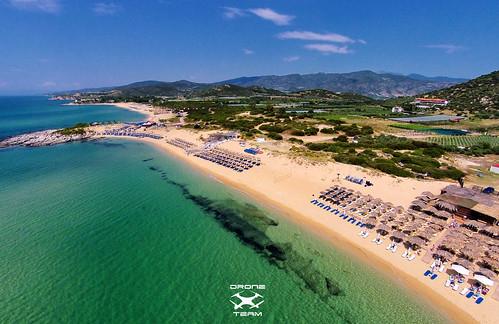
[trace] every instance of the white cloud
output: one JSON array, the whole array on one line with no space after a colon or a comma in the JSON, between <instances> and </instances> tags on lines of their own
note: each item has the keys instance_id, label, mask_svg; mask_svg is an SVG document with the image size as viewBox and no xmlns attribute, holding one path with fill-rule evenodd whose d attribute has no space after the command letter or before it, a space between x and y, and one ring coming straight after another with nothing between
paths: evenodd
<instances>
[{"instance_id":1,"label":"white cloud","mask_svg":"<svg viewBox=\"0 0 499 324\"><path fill-rule=\"evenodd\" d=\"M291 39L313 41L320 41L342 43L354 43L355 41L347 36L339 34L333 33L317 33L309 31L289 31L278 34L278 38L283 39Z\"/></svg>"},{"instance_id":2,"label":"white cloud","mask_svg":"<svg viewBox=\"0 0 499 324\"><path fill-rule=\"evenodd\" d=\"M50 81L46 81L42 83L41 86L41 87L46 88L52 88L56 86L57 84L54 82Z\"/></svg>"},{"instance_id":3,"label":"white cloud","mask_svg":"<svg viewBox=\"0 0 499 324\"><path fill-rule=\"evenodd\" d=\"M450 54L451 54L457 51L465 49L463 46L456 45L450 44L435 44L431 45L426 45L423 47L435 49L440 49L445 51L445 53Z\"/></svg>"},{"instance_id":4,"label":"white cloud","mask_svg":"<svg viewBox=\"0 0 499 324\"><path fill-rule=\"evenodd\" d=\"M254 51L250 49L245 48L244 47L243 52L245 55L250 55L254 54Z\"/></svg>"},{"instance_id":5,"label":"white cloud","mask_svg":"<svg viewBox=\"0 0 499 324\"><path fill-rule=\"evenodd\" d=\"M350 49L346 46L338 46L331 44L308 44L304 46L307 49L317 51L327 55L330 54L346 54L351 53Z\"/></svg>"},{"instance_id":6,"label":"white cloud","mask_svg":"<svg viewBox=\"0 0 499 324\"><path fill-rule=\"evenodd\" d=\"M284 56L283 61L288 62L294 62L300 60L300 56L287 56L289 57L285 57Z\"/></svg>"},{"instance_id":7,"label":"white cloud","mask_svg":"<svg viewBox=\"0 0 499 324\"><path fill-rule=\"evenodd\" d=\"M121 8L121 6L111 2L107 3L101 2L100 3L96 3L93 8L94 13L98 15L113 15L117 13Z\"/></svg>"},{"instance_id":8,"label":"white cloud","mask_svg":"<svg viewBox=\"0 0 499 324\"><path fill-rule=\"evenodd\" d=\"M231 7L223 7L224 11L223 16L229 19L233 19L238 17L245 16L246 14L244 10L239 8Z\"/></svg>"},{"instance_id":9,"label":"white cloud","mask_svg":"<svg viewBox=\"0 0 499 324\"><path fill-rule=\"evenodd\" d=\"M6 0L10 5L18 9L25 10L40 11L48 13L58 13L61 8L59 0Z\"/></svg>"},{"instance_id":10,"label":"white cloud","mask_svg":"<svg viewBox=\"0 0 499 324\"><path fill-rule=\"evenodd\" d=\"M277 25L281 26L285 25L289 25L290 23L295 17L290 15L280 14L269 8L256 8L252 9L249 9L248 11L261 18L272 22Z\"/></svg>"}]
</instances>

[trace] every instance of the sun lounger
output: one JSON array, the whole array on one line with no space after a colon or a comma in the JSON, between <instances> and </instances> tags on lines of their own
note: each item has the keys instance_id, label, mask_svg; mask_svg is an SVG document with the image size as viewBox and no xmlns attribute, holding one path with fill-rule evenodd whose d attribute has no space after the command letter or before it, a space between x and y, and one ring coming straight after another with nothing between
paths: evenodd
<instances>
[{"instance_id":1,"label":"sun lounger","mask_svg":"<svg viewBox=\"0 0 499 324\"><path fill-rule=\"evenodd\" d=\"M403 258L405 258L409 255L409 251L407 249L402 255Z\"/></svg>"},{"instance_id":2,"label":"sun lounger","mask_svg":"<svg viewBox=\"0 0 499 324\"><path fill-rule=\"evenodd\" d=\"M439 269L439 270L437 271L442 272L445 270L445 266L446 265L442 264Z\"/></svg>"},{"instance_id":3,"label":"sun lounger","mask_svg":"<svg viewBox=\"0 0 499 324\"><path fill-rule=\"evenodd\" d=\"M424 276L427 276L431 274L431 271L430 270L426 270L424 273Z\"/></svg>"},{"instance_id":4,"label":"sun lounger","mask_svg":"<svg viewBox=\"0 0 499 324\"><path fill-rule=\"evenodd\" d=\"M391 250L393 254L394 253L395 253L398 247L398 245L394 245Z\"/></svg>"},{"instance_id":5,"label":"sun lounger","mask_svg":"<svg viewBox=\"0 0 499 324\"><path fill-rule=\"evenodd\" d=\"M468 299L472 297L474 294L474 292L473 291L469 291L466 295L466 299L467 297Z\"/></svg>"},{"instance_id":6,"label":"sun lounger","mask_svg":"<svg viewBox=\"0 0 499 324\"><path fill-rule=\"evenodd\" d=\"M438 276L438 274L432 274L430 278L432 279L430 280L435 280Z\"/></svg>"},{"instance_id":7,"label":"sun lounger","mask_svg":"<svg viewBox=\"0 0 499 324\"><path fill-rule=\"evenodd\" d=\"M457 291L459 289L459 285L457 284L456 284L451 288L455 291Z\"/></svg>"},{"instance_id":8,"label":"sun lounger","mask_svg":"<svg viewBox=\"0 0 499 324\"><path fill-rule=\"evenodd\" d=\"M451 284L451 280L449 279L447 279L444 286L446 287L450 287Z\"/></svg>"},{"instance_id":9,"label":"sun lounger","mask_svg":"<svg viewBox=\"0 0 499 324\"><path fill-rule=\"evenodd\" d=\"M475 302L477 304L481 304L484 300L484 298L482 297L478 297Z\"/></svg>"},{"instance_id":10,"label":"sun lounger","mask_svg":"<svg viewBox=\"0 0 499 324\"><path fill-rule=\"evenodd\" d=\"M413 260L416 258L416 254L412 254L412 255L408 257L408 261L412 261Z\"/></svg>"}]
</instances>

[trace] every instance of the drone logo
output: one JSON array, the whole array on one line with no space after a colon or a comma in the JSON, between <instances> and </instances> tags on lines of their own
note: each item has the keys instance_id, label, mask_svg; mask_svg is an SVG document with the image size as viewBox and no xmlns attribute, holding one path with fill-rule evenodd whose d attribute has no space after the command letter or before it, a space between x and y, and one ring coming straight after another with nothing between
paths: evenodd
<instances>
[{"instance_id":1,"label":"drone logo","mask_svg":"<svg viewBox=\"0 0 499 324\"><path fill-rule=\"evenodd\" d=\"M237 284L235 285L229 285L230 289L238 291L238 292L232 295L229 300L233 306L233 314L237 317L260 317L264 315L259 309L264 302L263 296L254 290L262 290L266 289L265 285L255 284Z\"/></svg>"},{"instance_id":2,"label":"drone logo","mask_svg":"<svg viewBox=\"0 0 499 324\"><path fill-rule=\"evenodd\" d=\"M234 310L236 310L240 309L245 306L249 306L249 309L259 308L260 305L264 302L263 297L263 296L257 293L252 291L253 295L254 296L246 297L241 295L242 292L239 292L231 296L231 298L238 298L240 302L238 303L237 303L232 300L229 301L234 305ZM255 303L255 300L259 298L263 299L259 302Z\"/></svg>"}]
</instances>

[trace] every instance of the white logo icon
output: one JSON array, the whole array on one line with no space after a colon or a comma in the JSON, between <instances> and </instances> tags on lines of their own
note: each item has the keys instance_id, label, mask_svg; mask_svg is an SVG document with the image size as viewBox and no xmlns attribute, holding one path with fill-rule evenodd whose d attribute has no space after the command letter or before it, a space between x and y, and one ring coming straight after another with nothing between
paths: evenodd
<instances>
[{"instance_id":1,"label":"white logo icon","mask_svg":"<svg viewBox=\"0 0 499 324\"><path fill-rule=\"evenodd\" d=\"M239 303L237 303L232 300L229 301L234 305L234 310L237 310L245 306L249 306L249 309L259 308L260 305L264 302L263 297L263 296L255 292L251 291L254 295L249 297L243 296L240 294L243 292L239 292L231 296L231 298L237 298L239 299ZM255 300L259 299L260 297L262 300L258 302L255 303Z\"/></svg>"}]
</instances>

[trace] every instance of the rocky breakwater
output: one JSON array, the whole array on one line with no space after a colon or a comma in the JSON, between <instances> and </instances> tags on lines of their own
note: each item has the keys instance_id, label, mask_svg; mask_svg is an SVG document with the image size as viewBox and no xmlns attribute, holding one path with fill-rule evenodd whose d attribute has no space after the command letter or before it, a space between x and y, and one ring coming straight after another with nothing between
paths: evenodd
<instances>
[{"instance_id":1,"label":"rocky breakwater","mask_svg":"<svg viewBox=\"0 0 499 324\"><path fill-rule=\"evenodd\" d=\"M0 148L19 146L36 147L47 146L65 143L75 141L79 141L88 139L92 136L92 132L76 132L72 133L64 132L64 130L45 130L36 132L24 134L8 138L0 141Z\"/></svg>"}]
</instances>

